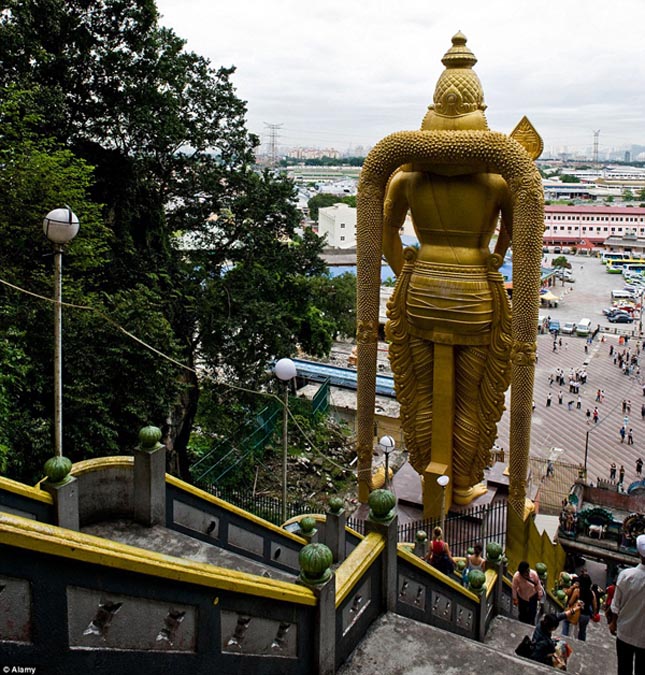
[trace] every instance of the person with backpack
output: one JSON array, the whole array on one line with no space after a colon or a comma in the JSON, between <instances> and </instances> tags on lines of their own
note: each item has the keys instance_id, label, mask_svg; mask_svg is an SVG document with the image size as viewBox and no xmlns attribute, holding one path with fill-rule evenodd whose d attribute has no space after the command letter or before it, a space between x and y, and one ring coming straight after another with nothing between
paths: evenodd
<instances>
[{"instance_id":1,"label":"person with backpack","mask_svg":"<svg viewBox=\"0 0 645 675\"><path fill-rule=\"evenodd\" d=\"M565 623L562 633L566 636L569 632L569 624L574 623L578 623L578 633L577 640L586 641L586 634L588 625L593 615L598 614L598 606L596 596L592 589L592 581L588 573L584 572L578 578L577 587L570 595L568 604L570 609L574 609L574 611Z\"/></svg>"},{"instance_id":2,"label":"person with backpack","mask_svg":"<svg viewBox=\"0 0 645 675\"><path fill-rule=\"evenodd\" d=\"M573 609L568 609L563 612L555 613L548 613L544 615L534 630L529 653L526 658L561 669L565 669L566 665L562 655L558 653L557 643L552 636L553 632L562 620L570 617ZM572 650L568 649L569 654Z\"/></svg>"}]
</instances>

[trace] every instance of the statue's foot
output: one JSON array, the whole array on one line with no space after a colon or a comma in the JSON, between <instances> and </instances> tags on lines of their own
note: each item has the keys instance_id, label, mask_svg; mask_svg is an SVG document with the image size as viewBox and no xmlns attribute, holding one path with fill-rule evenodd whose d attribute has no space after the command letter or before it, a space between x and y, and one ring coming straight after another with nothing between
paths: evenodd
<instances>
[{"instance_id":1,"label":"statue's foot","mask_svg":"<svg viewBox=\"0 0 645 675\"><path fill-rule=\"evenodd\" d=\"M461 505L466 505L470 503L475 499L487 493L487 488L486 483L482 482L468 488L459 488L457 487L453 488L453 503Z\"/></svg>"},{"instance_id":2,"label":"statue's foot","mask_svg":"<svg viewBox=\"0 0 645 675\"><path fill-rule=\"evenodd\" d=\"M525 519L530 515L534 513L536 509L535 504L534 502L527 498L525 498L524 511L524 519Z\"/></svg>"}]
</instances>

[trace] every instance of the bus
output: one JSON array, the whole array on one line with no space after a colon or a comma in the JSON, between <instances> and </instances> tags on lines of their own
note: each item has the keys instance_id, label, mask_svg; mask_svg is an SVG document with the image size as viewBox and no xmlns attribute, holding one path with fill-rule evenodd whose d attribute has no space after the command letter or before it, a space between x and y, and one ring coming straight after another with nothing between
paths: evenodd
<instances>
[{"instance_id":1,"label":"bus","mask_svg":"<svg viewBox=\"0 0 645 675\"><path fill-rule=\"evenodd\" d=\"M600 254L601 263L606 264L611 261L623 260L626 258L625 253L621 252L602 251Z\"/></svg>"},{"instance_id":2,"label":"bus","mask_svg":"<svg viewBox=\"0 0 645 675\"><path fill-rule=\"evenodd\" d=\"M628 269L635 272L645 270L645 259L637 258L618 258L616 259L611 259L606 261L606 271L611 274L619 274Z\"/></svg>"}]
</instances>

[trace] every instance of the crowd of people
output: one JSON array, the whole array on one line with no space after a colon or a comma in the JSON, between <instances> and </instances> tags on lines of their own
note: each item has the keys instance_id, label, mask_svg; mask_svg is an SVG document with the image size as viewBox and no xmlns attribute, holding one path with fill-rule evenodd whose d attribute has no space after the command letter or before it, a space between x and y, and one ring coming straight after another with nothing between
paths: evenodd
<instances>
[{"instance_id":1,"label":"crowd of people","mask_svg":"<svg viewBox=\"0 0 645 675\"><path fill-rule=\"evenodd\" d=\"M579 576L573 575L573 582L566 590L566 606L563 612L543 614L535 626L539 606L545 593L538 575L525 560L520 562L512 582L513 603L518 607L520 621L535 627L531 638L527 636L517 648L517 654L566 671L566 662L573 650L564 639L577 630L577 640L586 641L589 622L601 623L601 606L605 615L610 633L616 636L616 647L618 675L640 675L645 673L645 623L642 617L642 612L645 605L645 533L636 538L636 547L640 562L634 567L624 569L618 576L617 580L604 591L592 581L588 573L583 569ZM560 636L553 635L562 623Z\"/></svg>"}]
</instances>

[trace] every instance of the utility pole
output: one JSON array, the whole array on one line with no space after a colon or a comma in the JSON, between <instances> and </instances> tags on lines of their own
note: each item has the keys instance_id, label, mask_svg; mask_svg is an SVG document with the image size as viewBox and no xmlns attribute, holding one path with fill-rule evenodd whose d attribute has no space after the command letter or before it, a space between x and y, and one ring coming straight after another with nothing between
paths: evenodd
<instances>
[{"instance_id":1,"label":"utility pole","mask_svg":"<svg viewBox=\"0 0 645 675\"><path fill-rule=\"evenodd\" d=\"M598 146L600 130L595 130L597 131L593 131L594 136L593 157L593 162L597 164L598 162Z\"/></svg>"},{"instance_id":2,"label":"utility pole","mask_svg":"<svg viewBox=\"0 0 645 675\"><path fill-rule=\"evenodd\" d=\"M276 167L277 155L277 141L279 137L278 131L284 124L272 124L264 122L265 126L268 130L269 136L269 148L270 164L272 167Z\"/></svg>"}]
</instances>

